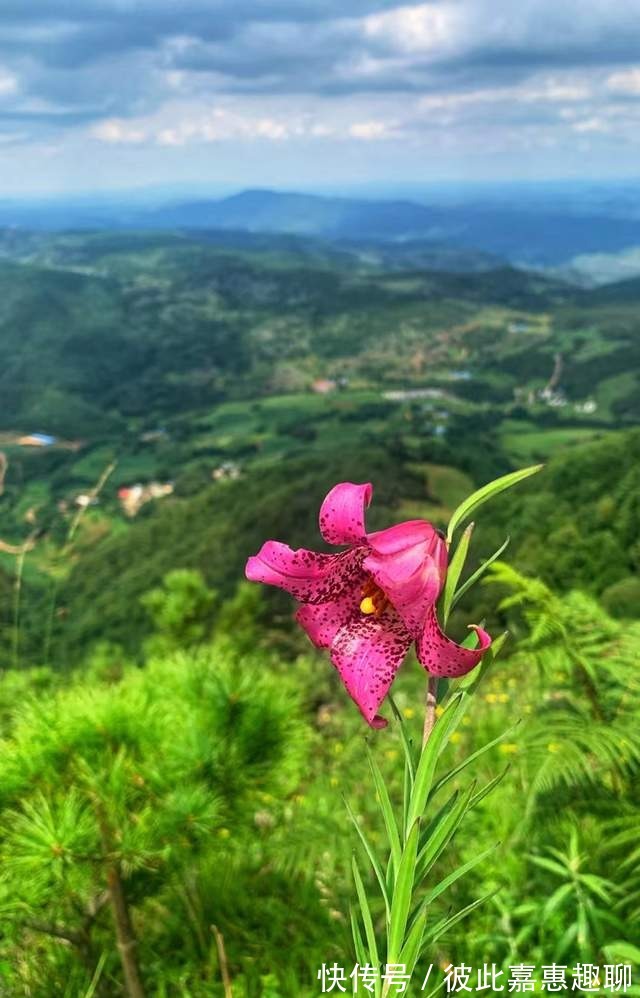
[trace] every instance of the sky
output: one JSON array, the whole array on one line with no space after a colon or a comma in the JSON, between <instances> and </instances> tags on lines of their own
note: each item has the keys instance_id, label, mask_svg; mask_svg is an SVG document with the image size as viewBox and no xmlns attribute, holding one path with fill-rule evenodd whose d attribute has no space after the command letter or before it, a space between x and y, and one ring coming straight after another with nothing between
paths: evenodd
<instances>
[{"instance_id":1,"label":"sky","mask_svg":"<svg viewBox=\"0 0 640 998\"><path fill-rule=\"evenodd\" d=\"M440 0L406 5L389 0L39 0L2 0L0 7L0 197L190 184L227 187L266 186L301 189L456 180L638 177L640 158L640 0Z\"/></svg>"}]
</instances>

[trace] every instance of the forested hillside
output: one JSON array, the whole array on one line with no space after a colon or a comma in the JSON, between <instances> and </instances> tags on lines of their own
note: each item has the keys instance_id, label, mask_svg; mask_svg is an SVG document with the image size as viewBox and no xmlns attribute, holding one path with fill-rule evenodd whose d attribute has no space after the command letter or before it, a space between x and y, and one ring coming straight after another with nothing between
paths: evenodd
<instances>
[{"instance_id":1,"label":"forested hillside","mask_svg":"<svg viewBox=\"0 0 640 998\"><path fill-rule=\"evenodd\" d=\"M425 785L419 863L427 879L405 928L413 938L426 904L420 964L491 963L507 974L514 963L613 964L637 961L640 936L638 852L640 541L640 322L635 282L589 292L510 267L449 273L408 264L407 249L372 258L312 241L214 234L7 233L0 271L0 646L1 786L0 991L30 998L129 998L136 973L152 997L313 998L321 964L352 965L386 933L397 853L389 809L398 811L402 849L412 847L407 788L426 780L421 743L424 675L411 651L382 710L389 729L368 730L328 661L294 621L294 602L286 592L245 582L245 563L269 538L328 552L318 533L318 509L336 482L374 483L367 530L424 519L450 534L452 589L441 592L437 612L449 635L462 642L470 623L486 628L495 644L469 680L441 680L430 788ZM458 504L488 481L540 461L545 468L456 521ZM349 925L354 875L359 905L383 886L364 918L364 942ZM373 855L385 846L382 827L392 840L386 880ZM108 912L115 883L126 912L125 920ZM352 853L357 842L362 865L353 873Z\"/></svg>"}]
</instances>

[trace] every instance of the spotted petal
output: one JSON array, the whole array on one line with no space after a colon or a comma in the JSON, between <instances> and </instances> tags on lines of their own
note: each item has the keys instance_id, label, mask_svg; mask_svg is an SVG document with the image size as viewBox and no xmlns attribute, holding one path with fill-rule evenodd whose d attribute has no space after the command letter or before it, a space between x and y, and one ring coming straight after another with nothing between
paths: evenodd
<instances>
[{"instance_id":1,"label":"spotted petal","mask_svg":"<svg viewBox=\"0 0 640 998\"><path fill-rule=\"evenodd\" d=\"M249 558L245 570L246 577L251 581L261 582L276 586L288 592L301 602L316 604L328 602L337 599L346 591L360 588L362 573L361 567L363 552L357 549L349 550L337 555L322 554L305 549L292 550L288 545L275 541L267 541L257 555Z\"/></svg>"},{"instance_id":2,"label":"spotted petal","mask_svg":"<svg viewBox=\"0 0 640 998\"><path fill-rule=\"evenodd\" d=\"M328 493L321 506L319 517L320 532L327 543L337 545L362 543L365 538L365 511L371 501L372 487L371 483L359 484L346 482L338 484Z\"/></svg>"},{"instance_id":3,"label":"spotted petal","mask_svg":"<svg viewBox=\"0 0 640 998\"><path fill-rule=\"evenodd\" d=\"M362 595L359 587L346 591L334 601L312 605L313 604L303 604L296 613L296 619L306 632L313 644L320 648L329 648L340 629L361 615L359 607ZM362 582L366 578L363 573Z\"/></svg>"},{"instance_id":4,"label":"spotted petal","mask_svg":"<svg viewBox=\"0 0 640 998\"><path fill-rule=\"evenodd\" d=\"M440 628L434 607L428 615L422 634L416 643L417 656L420 662L429 673L438 677L456 678L466 674L479 663L484 653L491 643L491 636L479 626L473 625L479 640L478 648L472 649L463 647L446 636Z\"/></svg>"},{"instance_id":5,"label":"spotted petal","mask_svg":"<svg viewBox=\"0 0 640 998\"><path fill-rule=\"evenodd\" d=\"M399 617L390 609L380 616L357 616L338 631L331 646L331 658L348 692L369 724L375 728L385 727L387 723L377 712L388 692L411 642L411 638Z\"/></svg>"},{"instance_id":6,"label":"spotted petal","mask_svg":"<svg viewBox=\"0 0 640 998\"><path fill-rule=\"evenodd\" d=\"M363 566L390 601L411 634L416 638L421 634L426 617L439 595L446 575L447 559L446 544L432 525L424 521L416 520L406 522L368 536L367 540L371 550L364 561Z\"/></svg>"}]
</instances>

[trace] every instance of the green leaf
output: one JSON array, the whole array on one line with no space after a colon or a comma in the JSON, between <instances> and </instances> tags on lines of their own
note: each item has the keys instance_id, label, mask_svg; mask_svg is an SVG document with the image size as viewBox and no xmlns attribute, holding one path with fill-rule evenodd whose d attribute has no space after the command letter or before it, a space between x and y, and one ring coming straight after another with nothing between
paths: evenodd
<instances>
[{"instance_id":1,"label":"green leaf","mask_svg":"<svg viewBox=\"0 0 640 998\"><path fill-rule=\"evenodd\" d=\"M604 952L607 959L611 961L637 963L640 967L640 948L626 941L615 941L604 947Z\"/></svg>"},{"instance_id":2,"label":"green leaf","mask_svg":"<svg viewBox=\"0 0 640 998\"><path fill-rule=\"evenodd\" d=\"M441 716L437 721L426 744L422 750L416 773L408 815L408 824L411 829L416 821L423 815L432 783L438 759L443 749L456 717L456 712L462 697L461 692L457 692L452 695Z\"/></svg>"},{"instance_id":3,"label":"green leaf","mask_svg":"<svg viewBox=\"0 0 640 998\"><path fill-rule=\"evenodd\" d=\"M455 603L455 591L465 563L473 530L475 525L471 522L466 528L449 563L443 595L442 608L443 627L446 627L450 611Z\"/></svg>"},{"instance_id":4,"label":"green leaf","mask_svg":"<svg viewBox=\"0 0 640 998\"><path fill-rule=\"evenodd\" d=\"M387 834L393 865L394 877L397 877L399 867L401 859L401 843L397 825L387 788L380 770L368 746L367 752L377 794Z\"/></svg>"},{"instance_id":5,"label":"green leaf","mask_svg":"<svg viewBox=\"0 0 640 998\"><path fill-rule=\"evenodd\" d=\"M397 963L404 943L404 936L412 900L419 835L419 821L416 820L410 830L402 855L391 906L387 963Z\"/></svg>"},{"instance_id":6,"label":"green leaf","mask_svg":"<svg viewBox=\"0 0 640 998\"><path fill-rule=\"evenodd\" d=\"M388 695L388 699L390 703L395 717L398 722L406 761L409 769L412 785L415 775L415 767L412 744L410 739L407 733L405 721L401 713L392 697Z\"/></svg>"},{"instance_id":7,"label":"green leaf","mask_svg":"<svg viewBox=\"0 0 640 998\"><path fill-rule=\"evenodd\" d=\"M498 657L509 635L509 631L505 631L495 639L489 649L492 663Z\"/></svg>"},{"instance_id":8,"label":"green leaf","mask_svg":"<svg viewBox=\"0 0 640 998\"><path fill-rule=\"evenodd\" d=\"M488 559L483 562L475 572L471 575L453 595L450 606L452 610L462 597L486 572L495 561L504 553L510 542L510 538L508 536L503 543Z\"/></svg>"},{"instance_id":9,"label":"green leaf","mask_svg":"<svg viewBox=\"0 0 640 998\"><path fill-rule=\"evenodd\" d=\"M473 911L488 900L495 895L500 888L496 888L479 899L468 905L453 915L441 920L428 930L425 935L425 941L435 941L442 935Z\"/></svg>"},{"instance_id":10,"label":"green leaf","mask_svg":"<svg viewBox=\"0 0 640 998\"><path fill-rule=\"evenodd\" d=\"M88 989L82 998L94 998L108 955L106 951L101 954Z\"/></svg>"},{"instance_id":11,"label":"green leaf","mask_svg":"<svg viewBox=\"0 0 640 998\"><path fill-rule=\"evenodd\" d=\"M557 908L561 905L563 901L573 890L573 883L565 883L556 890L547 901L543 910L543 917L546 918L555 912Z\"/></svg>"},{"instance_id":12,"label":"green leaf","mask_svg":"<svg viewBox=\"0 0 640 998\"><path fill-rule=\"evenodd\" d=\"M495 777L486 783L471 799L469 807L470 809L474 807L484 799L503 779L511 767L507 765L504 770Z\"/></svg>"},{"instance_id":13,"label":"green leaf","mask_svg":"<svg viewBox=\"0 0 640 998\"><path fill-rule=\"evenodd\" d=\"M388 918L390 909L385 877L380 862L361 827L346 798L344 801L346 809L353 824L356 829L377 878L385 904Z\"/></svg>"},{"instance_id":14,"label":"green leaf","mask_svg":"<svg viewBox=\"0 0 640 998\"><path fill-rule=\"evenodd\" d=\"M602 878L589 874L582 874L577 878L584 884L603 901L608 905L611 905L610 886L608 882Z\"/></svg>"},{"instance_id":15,"label":"green leaf","mask_svg":"<svg viewBox=\"0 0 640 998\"><path fill-rule=\"evenodd\" d=\"M350 917L353 941L357 960L360 965L366 964L368 960L366 951L359 926L356 912L352 904L350 907Z\"/></svg>"},{"instance_id":16,"label":"green leaf","mask_svg":"<svg viewBox=\"0 0 640 998\"><path fill-rule=\"evenodd\" d=\"M433 828L429 827L427 835L418 857L417 868L417 883L423 879L444 850L457 829L470 805L475 785L473 783L461 797L457 790L449 800L454 804L449 808L445 805L447 809L440 819L439 817Z\"/></svg>"},{"instance_id":17,"label":"green leaf","mask_svg":"<svg viewBox=\"0 0 640 998\"><path fill-rule=\"evenodd\" d=\"M477 508L496 495L540 471L544 465L539 464L503 476L482 487L462 502L453 513L448 525L447 540L450 542L457 527L466 520Z\"/></svg>"},{"instance_id":18,"label":"green leaf","mask_svg":"<svg viewBox=\"0 0 640 998\"><path fill-rule=\"evenodd\" d=\"M375 967L379 966L378 952L372 918L366 893L355 856L352 859L352 870L367 942L369 957L369 962Z\"/></svg>"},{"instance_id":19,"label":"green leaf","mask_svg":"<svg viewBox=\"0 0 640 998\"><path fill-rule=\"evenodd\" d=\"M408 814L413 783L413 779L411 774L410 765L405 758L404 770L403 791L403 813L402 836L404 841L408 833Z\"/></svg>"},{"instance_id":20,"label":"green leaf","mask_svg":"<svg viewBox=\"0 0 640 998\"><path fill-rule=\"evenodd\" d=\"M406 968L407 973L412 974L421 952L425 928L426 928L426 912L419 912L414 920L400 955L399 963L403 964Z\"/></svg>"},{"instance_id":21,"label":"green leaf","mask_svg":"<svg viewBox=\"0 0 640 998\"><path fill-rule=\"evenodd\" d=\"M561 938L557 946L557 956L560 960L564 954L572 945L578 934L578 926L577 922L573 922L568 928Z\"/></svg>"},{"instance_id":22,"label":"green leaf","mask_svg":"<svg viewBox=\"0 0 640 998\"><path fill-rule=\"evenodd\" d=\"M435 784L432 793L433 798L443 786L483 755L499 743L519 726L520 721L518 721L500 735L468 756L457 766L442 776L440 780Z\"/></svg>"},{"instance_id":23,"label":"green leaf","mask_svg":"<svg viewBox=\"0 0 640 998\"><path fill-rule=\"evenodd\" d=\"M459 867L441 881L427 893L423 902L426 907L436 899L450 886L485 859L497 848L497 844L479 854L471 860Z\"/></svg>"},{"instance_id":24,"label":"green leaf","mask_svg":"<svg viewBox=\"0 0 640 998\"><path fill-rule=\"evenodd\" d=\"M557 863L545 857L531 856L528 858L536 865L566 879L568 875L569 871Z\"/></svg>"}]
</instances>

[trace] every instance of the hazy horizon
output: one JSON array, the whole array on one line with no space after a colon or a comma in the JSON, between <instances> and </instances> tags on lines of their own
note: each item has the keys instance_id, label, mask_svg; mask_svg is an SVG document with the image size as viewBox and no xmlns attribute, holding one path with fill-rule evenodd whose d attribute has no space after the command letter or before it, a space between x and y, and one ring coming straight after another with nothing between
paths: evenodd
<instances>
[{"instance_id":1,"label":"hazy horizon","mask_svg":"<svg viewBox=\"0 0 640 998\"><path fill-rule=\"evenodd\" d=\"M570 191L580 193L625 190L640 194L640 175L627 175L618 177L554 177L471 180L460 180L441 178L425 181L402 180L347 182L340 184L279 183L249 184L227 182L209 183L204 180L167 181L147 184L124 184L120 186L79 188L72 190L27 191L11 194L0 189L0 204L7 204L57 202L61 203L104 202L158 203L176 198L199 198L222 199L253 191L271 192L278 194L297 194L331 198L386 200L423 200L432 195L435 201L458 197L487 196L490 200L508 198L510 194L537 192L544 196Z\"/></svg>"}]
</instances>

